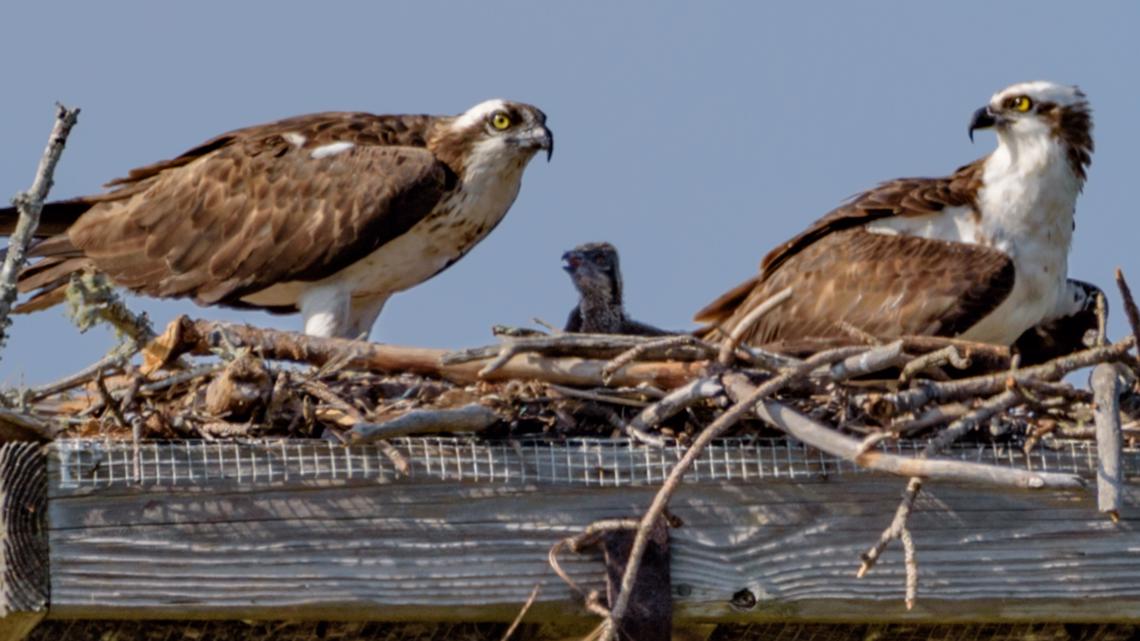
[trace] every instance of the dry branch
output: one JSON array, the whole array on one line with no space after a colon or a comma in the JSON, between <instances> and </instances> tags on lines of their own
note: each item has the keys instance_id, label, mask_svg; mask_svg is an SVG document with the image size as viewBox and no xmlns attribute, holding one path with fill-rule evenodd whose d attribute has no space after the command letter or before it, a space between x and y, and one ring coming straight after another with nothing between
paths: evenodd
<instances>
[{"instance_id":1,"label":"dry branch","mask_svg":"<svg viewBox=\"0 0 1140 641\"><path fill-rule=\"evenodd\" d=\"M1097 366L1092 373L1090 379L1095 398L1094 410L1098 460L1097 472L1098 508L1100 512L1107 514L1115 521L1118 519L1122 503L1123 471L1121 464L1122 434L1120 416L1120 395L1123 387L1120 383L1121 377L1117 367L1112 364L1105 363Z\"/></svg>"},{"instance_id":2,"label":"dry branch","mask_svg":"<svg viewBox=\"0 0 1140 641\"><path fill-rule=\"evenodd\" d=\"M407 372L438 377L458 383L471 383L481 379L478 372L487 364L485 359L446 364L441 361L447 350L386 345L353 340L315 337L230 323L190 319L184 316L172 322L163 334L145 349L152 361L152 369L182 354L206 355L220 346L246 347L265 358L303 363L319 366L335 362L345 368L378 372ZM574 357L545 358L531 353L521 353L513 357L485 380L532 379L566 385L605 387L602 374L607 361ZM631 364L615 374L610 383L616 386L635 386L644 382L667 390L682 385L700 375L706 363L698 362L659 362Z\"/></svg>"},{"instance_id":3,"label":"dry branch","mask_svg":"<svg viewBox=\"0 0 1140 641\"><path fill-rule=\"evenodd\" d=\"M739 322L722 342L716 361L722 365L728 365L731 361L736 348L740 343L742 339L764 315L790 298L793 292L792 287L787 287L770 297L754 308Z\"/></svg>"},{"instance_id":4,"label":"dry branch","mask_svg":"<svg viewBox=\"0 0 1140 641\"><path fill-rule=\"evenodd\" d=\"M60 158L70 131L77 121L80 109L72 109L56 104L56 119L46 148L38 166L32 186L28 190L17 195L12 201L19 213L17 224L11 236L0 272L0 345L4 341L12 306L17 296L16 281L37 228L44 203L53 184L55 168Z\"/></svg>"},{"instance_id":5,"label":"dry branch","mask_svg":"<svg viewBox=\"0 0 1140 641\"><path fill-rule=\"evenodd\" d=\"M1115 271L1115 279L1122 296L1125 313L1132 331L1132 337L1137 346L1138 353L1140 350L1140 309L1138 309L1133 297L1129 286L1121 269L1117 268Z\"/></svg>"},{"instance_id":6,"label":"dry branch","mask_svg":"<svg viewBox=\"0 0 1140 641\"><path fill-rule=\"evenodd\" d=\"M950 460L913 458L876 451L861 453L861 443L778 402L765 401L754 405L753 410L759 417L800 441L827 453L850 460L867 469L909 477L919 477L950 481L1031 489L1067 489L1083 487L1083 482L1078 476L1064 473L1038 472ZM723 379L730 398L745 399L756 389L742 374L727 374Z\"/></svg>"},{"instance_id":7,"label":"dry branch","mask_svg":"<svg viewBox=\"0 0 1140 641\"><path fill-rule=\"evenodd\" d=\"M686 385L678 388L654 404L646 408L633 419L626 427L626 434L642 442L660 446L664 444L664 439L649 433L670 417L704 399L719 395L724 391L720 382L712 378L702 378L693 381Z\"/></svg>"},{"instance_id":8,"label":"dry branch","mask_svg":"<svg viewBox=\"0 0 1140 641\"><path fill-rule=\"evenodd\" d=\"M899 411L909 411L917 409L930 402L946 402L995 394L1001 391L1011 380L1016 385L1024 381L1043 380L1057 380L1072 371L1100 363L1124 358L1137 339L1131 336L1113 344L1079 351L1043 364L1021 369L1014 372L1003 372L944 382L927 382L893 394L867 394L862 399L872 403L884 401Z\"/></svg>"},{"instance_id":9,"label":"dry branch","mask_svg":"<svg viewBox=\"0 0 1140 641\"><path fill-rule=\"evenodd\" d=\"M436 410L413 410L398 417L382 423L361 423L354 426L349 432L355 442L368 442L401 436L439 432L458 433L477 432L487 428L498 420L498 416L490 409L478 404L470 404L459 408Z\"/></svg>"}]
</instances>

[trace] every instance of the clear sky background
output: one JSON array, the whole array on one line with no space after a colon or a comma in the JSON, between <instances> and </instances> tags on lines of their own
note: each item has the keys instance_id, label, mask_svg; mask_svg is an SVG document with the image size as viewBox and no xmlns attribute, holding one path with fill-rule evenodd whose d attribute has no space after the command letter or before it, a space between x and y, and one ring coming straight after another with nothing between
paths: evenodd
<instances>
[{"instance_id":1,"label":"clear sky background","mask_svg":"<svg viewBox=\"0 0 1140 641\"><path fill-rule=\"evenodd\" d=\"M1121 265L1140 288L1137 188L1140 141L1140 2L873 2L875 3L545 2L55 2L8 0L0 4L0 82L0 195L7 197L29 186L52 123L54 101L83 108L56 175L55 199L89 193L134 167L173 156L224 130L320 110L455 114L486 98L502 97L534 103L546 112L557 142L553 163L536 159L527 171L520 196L502 225L453 269L411 291L392 297L372 334L375 341L457 348L488 343L493 323L526 325L535 315L561 325L576 296L558 261L563 251L585 241L609 240L621 250L629 311L641 320L672 328L690 329L692 312L754 272L762 255L850 195L883 180L905 175L942 175L994 148L993 134L983 131L972 146L965 134L969 118L997 90L1016 81L1045 79L1081 85L1094 107L1096 153L1078 213L1069 273L1109 290L1114 337L1127 331L1111 272ZM106 330L81 336L59 309L17 318L0 361L0 384L40 383L99 359L115 342ZM179 312L297 330L300 316L275 316L135 299L160 328Z\"/></svg>"}]
</instances>

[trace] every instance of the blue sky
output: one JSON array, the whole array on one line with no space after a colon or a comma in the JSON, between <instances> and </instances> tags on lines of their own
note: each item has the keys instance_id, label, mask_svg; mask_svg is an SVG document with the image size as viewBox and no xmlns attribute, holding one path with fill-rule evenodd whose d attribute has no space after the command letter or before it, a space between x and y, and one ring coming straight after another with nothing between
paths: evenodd
<instances>
[{"instance_id":1,"label":"blue sky","mask_svg":"<svg viewBox=\"0 0 1140 641\"><path fill-rule=\"evenodd\" d=\"M297 2L6 2L0 5L0 78L6 88L0 120L0 193L6 197L29 186L58 100L83 110L56 176L55 198L91 193L133 167L173 156L222 131L291 115L330 109L399 113L457 113L488 97L529 101L546 111L557 142L553 163L534 161L506 221L462 262L430 282L391 299L372 334L375 341L459 348L489 342L493 323L526 324L535 315L560 325L576 300L558 259L564 250L585 241L609 240L621 250L629 309L638 319L673 328L689 328L692 312L754 272L762 255L855 192L898 175L941 175L993 149L993 135L982 132L974 145L965 136L969 115L997 89L1020 80L1047 79L1081 85L1094 107L1096 152L1079 211L1069 273L1110 290L1113 336L1126 332L1111 272L1120 265L1140 288L1135 190L1140 130L1138 2L769 3ZM80 335L58 309L17 319L0 360L0 384L41 383L90 363L115 344L108 331ZM135 299L160 327L179 313L296 329L300 319Z\"/></svg>"}]
</instances>

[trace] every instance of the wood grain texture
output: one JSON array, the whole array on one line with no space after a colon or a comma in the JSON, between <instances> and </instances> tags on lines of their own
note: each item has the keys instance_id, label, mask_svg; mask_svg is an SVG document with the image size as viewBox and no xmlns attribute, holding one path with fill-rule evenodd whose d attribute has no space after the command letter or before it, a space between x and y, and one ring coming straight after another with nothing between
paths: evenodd
<instances>
[{"instance_id":1,"label":"wood grain texture","mask_svg":"<svg viewBox=\"0 0 1140 641\"><path fill-rule=\"evenodd\" d=\"M281 446L255 443L218 462L228 473L193 478L154 473L167 463L142 452L137 479L105 476L127 470L114 452L84 443L80 471L58 447L50 460L51 498L49 505L53 618L142 618L510 621L537 582L543 591L527 620L570 621L588 617L545 563L549 545L597 519L634 516L646 508L656 488L650 482L588 483L581 477L539 471L550 459L577 457L581 447L518 448L516 474L488 473L461 478L438 458L428 467L410 439L395 442L412 463L412 475L329 473L270 475L257 455ZM919 557L919 602L911 613L904 609L901 552L890 550L869 577L855 579L860 551L876 539L894 511L904 480L825 466L788 475L728 479L712 472L716 458L784 457L793 450L739 446L714 449L694 467L694 479L682 485L670 509L684 524L671 532L673 594L676 622L777 621L1043 621L1134 622L1140 619L1140 564L1132 550L1140 548L1137 485L1125 484L1125 506L1118 524L1099 514L1091 491L998 491L929 483L910 522ZM600 588L604 571L599 554L563 557L563 567L584 587ZM471 460L507 455L468 441ZM1125 451L1125 478L1136 478L1138 453ZM260 460L257 480L248 468L239 482L233 472ZM597 457L599 465L625 465L619 457ZM1084 469L1091 478L1096 459Z\"/></svg>"},{"instance_id":2,"label":"wood grain texture","mask_svg":"<svg viewBox=\"0 0 1140 641\"><path fill-rule=\"evenodd\" d=\"M0 618L10 614L42 612L46 608L48 597L48 567L46 525L45 521L47 480L45 456L41 444L32 442L11 442L0 445Z\"/></svg>"}]
</instances>

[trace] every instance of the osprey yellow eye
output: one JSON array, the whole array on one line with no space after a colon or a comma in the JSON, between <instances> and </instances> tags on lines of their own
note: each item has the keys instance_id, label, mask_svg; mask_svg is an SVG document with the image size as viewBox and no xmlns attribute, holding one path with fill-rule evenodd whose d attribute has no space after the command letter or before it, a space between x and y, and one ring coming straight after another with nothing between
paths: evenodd
<instances>
[{"instance_id":1,"label":"osprey yellow eye","mask_svg":"<svg viewBox=\"0 0 1140 641\"><path fill-rule=\"evenodd\" d=\"M500 111L493 114L491 118L491 123L494 128L498 130L504 130L510 127L512 123L510 116L504 112Z\"/></svg>"},{"instance_id":2,"label":"osprey yellow eye","mask_svg":"<svg viewBox=\"0 0 1140 641\"><path fill-rule=\"evenodd\" d=\"M1013 108L1020 112L1028 112L1033 106L1031 99L1026 96L1019 96L1014 99Z\"/></svg>"}]
</instances>

